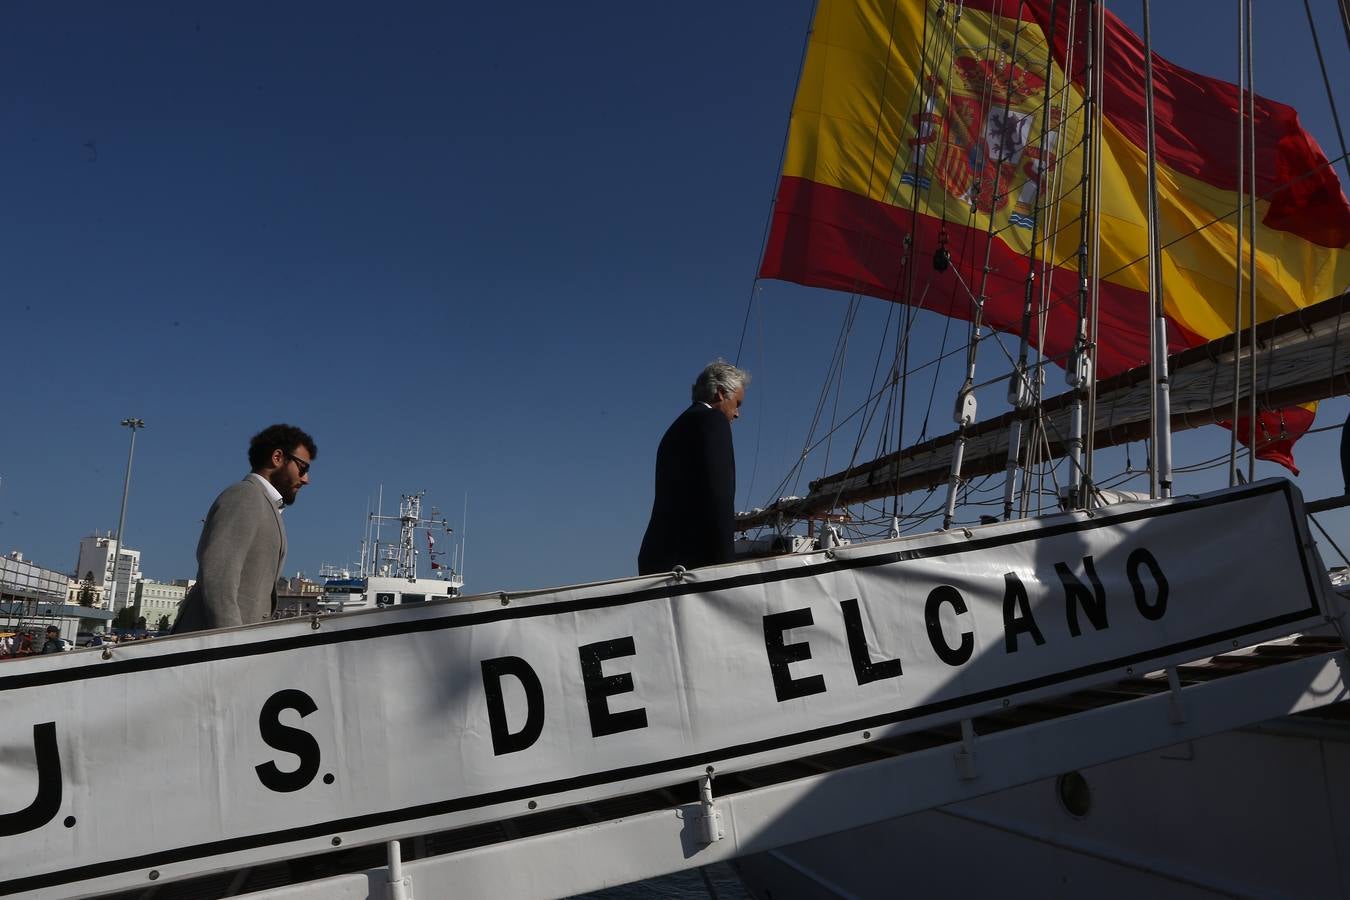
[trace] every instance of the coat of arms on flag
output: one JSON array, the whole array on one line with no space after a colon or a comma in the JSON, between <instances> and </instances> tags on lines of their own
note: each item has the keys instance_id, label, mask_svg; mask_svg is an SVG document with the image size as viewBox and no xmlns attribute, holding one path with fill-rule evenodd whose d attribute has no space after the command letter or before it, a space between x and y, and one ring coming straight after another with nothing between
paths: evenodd
<instances>
[{"instance_id":1,"label":"coat of arms on flag","mask_svg":"<svg viewBox=\"0 0 1350 900\"><path fill-rule=\"evenodd\" d=\"M1025 28L1016 40L1006 40L998 47L956 46L946 68L952 74L945 80L927 77L921 103L924 110L909 117L905 146L908 159L897 161L901 183L925 191L936 180L948 197L966 204L972 211L1000 216L1006 212L1006 223L1024 229L1032 228L1042 180L1055 165L1055 148L1063 121L1062 96L1052 91L1049 112L1045 112L1047 78L1055 78L1046 46L1034 29ZM930 205L941 201L928 197Z\"/></svg>"}]
</instances>

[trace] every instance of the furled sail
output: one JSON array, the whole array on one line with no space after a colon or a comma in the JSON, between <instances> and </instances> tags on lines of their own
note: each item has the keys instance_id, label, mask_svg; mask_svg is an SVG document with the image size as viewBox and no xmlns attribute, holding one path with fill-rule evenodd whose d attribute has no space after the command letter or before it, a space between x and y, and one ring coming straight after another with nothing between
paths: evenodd
<instances>
[{"instance_id":1,"label":"furled sail","mask_svg":"<svg viewBox=\"0 0 1350 900\"><path fill-rule=\"evenodd\" d=\"M1082 181L1086 156L1085 26L1094 5L1077 0L924 0L820 0L794 106L784 166L760 275L865 294L970 320L980 304L984 321L999 331L1019 333L1029 270L1037 272L1045 326L1031 335L1046 356L1063 365L1074 343L1078 314L1080 229L1066 225L1084 214ZM1235 136L1241 98L1236 86L1183 69L1155 56L1161 238L1169 352L1198 346L1233 332L1240 172ZM1263 322L1337 295L1350 284L1350 207L1325 156L1289 106L1255 98L1256 219L1255 258L1256 321ZM1138 37L1108 13L1105 40L1100 164L1097 376L1108 378L1146 363L1149 343L1143 46ZM1269 442L1257 453L1293 466L1286 449L1311 423L1311 412L1294 406L1264 424L1267 432L1283 429L1287 443ZM928 263L944 249L951 259L948 272Z\"/></svg>"},{"instance_id":2,"label":"furled sail","mask_svg":"<svg viewBox=\"0 0 1350 900\"><path fill-rule=\"evenodd\" d=\"M1257 406L1279 418L1279 411L1350 391L1350 352L1345 349L1345 335L1350 334L1350 297L1349 293L1279 317L1256 327L1257 354L1262 363ZM744 530L785 520L822 516L836 508L895 494L932 487L947 479L956 436L948 434L813 481L808 496L781 500L766 508L737 516L737 528ZM1170 358L1172 429L1177 431L1223 421L1231 412L1230 396L1243 390L1233 385L1232 354L1249 352L1250 330L1174 353ZM1096 447L1108 447L1148 437L1150 408L1147 366L1120 373L1099 383L1096 418L1092 425ZM1009 421L1017 411L977 424L967 432L963 471L973 477L1002 471L1007 457ZM1071 392L1046 399L1040 406L1046 439L1043 455L1052 459L1065 455Z\"/></svg>"}]
</instances>

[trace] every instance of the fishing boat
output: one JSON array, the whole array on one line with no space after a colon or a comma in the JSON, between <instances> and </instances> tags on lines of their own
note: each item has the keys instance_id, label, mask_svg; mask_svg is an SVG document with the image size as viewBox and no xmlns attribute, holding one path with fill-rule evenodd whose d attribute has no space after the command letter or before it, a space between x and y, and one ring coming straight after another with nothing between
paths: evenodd
<instances>
[{"instance_id":1,"label":"fishing boat","mask_svg":"<svg viewBox=\"0 0 1350 900\"><path fill-rule=\"evenodd\" d=\"M1350 832L1345 823L1346 595L1328 575L1315 515L1344 498L1305 499L1288 478L1252 479L1256 456L1286 459L1313 419L1303 405L1345 390L1349 206L1316 147L1281 106L1167 66L1097 3L821 0L806 58L762 275L877 298L891 318L875 386L853 419L886 434L868 463L860 427L849 465L816 478L802 497L775 495L741 517L744 557L729 564L529 592L499 592L287 620L13 663L0 676L10 730L0 741L6 800L0 802L0 896L560 897L732 859L760 897L952 895L981 891L1182 895L1345 896ZM914 314L924 308L968 324L951 433L902 444ZM1247 202L1209 186L1191 208L1158 185L1206 186L1214 168L1198 147L1187 172L1174 172L1177 131L1152 110L1154 95L1171 97L1173 123L1216 96L1245 111ZM1171 427L1230 423L1230 486L1184 493L1168 461ZM1147 491L1133 497L1094 460L1108 445L1148 442ZM982 382L976 362L1012 334L1011 369ZM1067 394L1044 389L1055 366L1067 371ZM1240 283L1212 297L1211 268ZM1135 107L1117 108L1122 84L1134 85ZM1198 214L1204 253L1185 242ZM1004 395L1008 411L989 415L989 392Z\"/></svg>"}]
</instances>

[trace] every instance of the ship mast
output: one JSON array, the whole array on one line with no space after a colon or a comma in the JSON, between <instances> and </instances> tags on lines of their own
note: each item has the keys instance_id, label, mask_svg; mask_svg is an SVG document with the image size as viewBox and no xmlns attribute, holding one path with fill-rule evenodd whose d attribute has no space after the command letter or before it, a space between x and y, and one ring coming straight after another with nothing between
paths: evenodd
<instances>
[{"instance_id":1,"label":"ship mast","mask_svg":"<svg viewBox=\"0 0 1350 900\"><path fill-rule=\"evenodd\" d=\"M983 338L982 329L990 274L993 270L992 261L996 229L995 218L991 207L986 226L983 269L977 293L971 296L972 310L969 341L967 347L965 380L958 392L953 417L957 427L956 438L947 485L947 492L942 524L942 530L950 529L954 520L958 494L963 483L962 470L966 432L976 421L978 407L975 392L975 379L978 351ZM1006 55L1002 107L1005 118L1010 114L1012 102L1012 86L1018 59L1018 48L1022 33L1019 29L1014 32L1010 50ZM999 143L998 162L1005 162L1011 149L1004 143ZM991 86L988 96L991 101L998 102L996 93ZM959 271L953 270L953 275L960 279ZM972 193L971 202L973 208L976 202ZM998 58L997 50L994 59Z\"/></svg>"},{"instance_id":2,"label":"ship mast","mask_svg":"<svg viewBox=\"0 0 1350 900\"><path fill-rule=\"evenodd\" d=\"M426 491L419 491L401 496L398 516L388 516L378 513L370 514L370 521L378 528L382 522L398 523L399 529L399 538L396 544L385 547L382 552L377 549L373 566L377 571L371 573L414 580L418 575L416 536L417 529L422 529L430 533L437 529L446 534L453 533L447 521L434 509L429 517L422 516L422 500Z\"/></svg>"},{"instance_id":3,"label":"ship mast","mask_svg":"<svg viewBox=\"0 0 1350 900\"><path fill-rule=\"evenodd\" d=\"M1083 173L1080 185L1082 210L1079 222L1079 243L1076 256L1078 273L1077 312L1074 344L1065 370L1072 400L1069 409L1068 452L1069 466L1066 505L1074 509L1085 508L1090 490L1089 478L1090 456L1085 452L1086 436L1085 418L1096 376L1093 343L1090 336L1092 304L1097 264L1093 214L1097 207L1098 156L1095 151L1100 138L1098 113L1101 107L1100 72L1102 64L1100 41L1104 25L1104 7L1098 2L1089 6L1086 43L1084 136L1082 141Z\"/></svg>"},{"instance_id":4,"label":"ship mast","mask_svg":"<svg viewBox=\"0 0 1350 900\"><path fill-rule=\"evenodd\" d=\"M1166 498L1172 496L1172 475L1170 386L1167 362L1167 326L1163 298L1162 254L1159 233L1160 223L1157 184L1156 124L1154 105L1154 81L1150 5L1149 0L1144 0L1142 37L1144 46L1145 76L1147 185L1148 255L1148 279L1151 323L1150 362L1150 380L1152 388L1152 452L1150 456L1150 495L1154 498ZM1254 439L1249 446L1255 447Z\"/></svg>"}]
</instances>

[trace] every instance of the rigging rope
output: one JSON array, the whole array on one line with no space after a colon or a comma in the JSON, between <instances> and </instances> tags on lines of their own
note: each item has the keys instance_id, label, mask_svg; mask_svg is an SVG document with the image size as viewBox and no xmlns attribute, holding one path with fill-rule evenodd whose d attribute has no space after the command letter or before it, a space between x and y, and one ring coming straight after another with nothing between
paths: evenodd
<instances>
[{"instance_id":1,"label":"rigging rope","mask_svg":"<svg viewBox=\"0 0 1350 900\"><path fill-rule=\"evenodd\" d=\"M739 365L749 321L757 295L756 290L760 281L758 276L759 262L763 260L772 226L773 215L780 178L786 156L792 121L791 111L796 102L796 87L788 108L789 114L786 118L787 123L784 128L777 165L774 174L761 241L760 249L756 259L756 275L752 280L750 295L747 299L747 305L734 363ZM805 29L794 84L800 85L811 37L813 33L814 3Z\"/></svg>"},{"instance_id":2,"label":"rigging rope","mask_svg":"<svg viewBox=\"0 0 1350 900\"><path fill-rule=\"evenodd\" d=\"M858 323L860 296L855 293L851 298L801 455L780 485L780 490L791 482L800 483L809 454L824 445L826 465L832 450L833 438L857 416L861 416L845 473L852 471L863 446L874 427L879 429L877 435L878 457L885 455L894 436L897 451L904 447L908 378L930 366L934 367L933 380L918 441L926 440L937 389L947 357L964 351L972 364L980 341L993 336L1003 356L1011 365L1016 366L1003 339L1004 330L995 327L992 334L980 335L984 324L982 299L987 291L993 269L990 264L990 253L994 239L1005 239L1012 231L1012 225L997 226L991 215L984 231L985 262L978 296L957 272L949 288L943 286L936 271L923 280L922 297L916 305L914 296L919 287L919 274L913 263L917 243L914 239L919 198L927 195L930 207L941 210L941 227L954 220L947 204L956 199L942 189L933 197L934 184L921 184L920 171L913 153L897 151L893 156L891 173L887 180L887 193L897 201L900 185L910 178L911 234L904 236L903 255L891 293L906 306L896 326L893 345L890 323L895 320L892 309L888 309L880 343L875 356L867 400L841 419L842 385L851 331ZM1096 215L1097 186L1085 175L1066 186L1065 166L1050 164L1042 172L1043 180L1038 194L1035 215L1037 228L1044 219L1044 240L1038 243L1035 234L1026 254L1030 271L1040 273L1039 303L1036 308L1036 339L1037 361L1027 371L1035 399L1035 413L1031 430L1026 438L1027 456L1022 469L1028 473L1019 494L1024 513L1033 499L1057 494L1057 474L1063 462L1053 462L1031 482L1031 471L1048 460L1051 442L1060 435L1053 428L1040 424L1045 364L1062 360L1045 356L1044 349L1047 327L1054 311L1079 299L1075 286L1057 299L1053 280L1058 268L1083 251L1081 247L1059 254L1060 238L1077 225L1080 231L1088 218ZM952 48L957 38L955 27L961 16L960 4L939 3L935 14L930 7L925 11L918 81L909 98L909 112L919 111L918 119L927 107L930 90L936 92L941 86L951 93L954 75ZM963 295L971 304L970 339L963 347L947 351L952 316L945 317L941 344L936 358L914 366L910 356L915 329L926 298L933 287L947 296L948 313L952 311L957 295ZM1072 97L1073 48L1083 42L1074 40L1077 4L1071 4L1064 73L1059 86L1052 86L1052 77L1047 73L1045 96L1038 111L1044 119L1057 99L1060 109L1067 109ZM1240 228L1243 214L1253 212L1254 203L1239 205L1238 209L1193 226L1161 245L1169 249L1212 226L1238 215ZM1098 160L1099 146L1088 143L1088 134L1100 135L1101 104L1084 103L1091 123L1077 146L1085 156ZM1078 465L1068 467L1083 479L1085 492L1093 492L1091 469L1096 427L1088 427L1086 431L1087 453ZM1099 296L1094 288L1090 294L1086 316L1089 332L1084 349L1094 357L1097 346L1098 304ZM883 166L876 130L868 186L880 186ZM1088 199L1079 204L1081 212L1072 222L1064 222L1061 201L1085 192ZM1087 394L1088 411L1087 422L1095 425L1097 417L1096 378L1091 377ZM895 471L896 484L892 518L909 522L910 516L901 515L899 481L902 472L897 464ZM1099 258L1099 235L1089 227L1091 267L1095 271ZM1003 378L994 378L976 383L971 374L963 386L963 391L980 391ZM894 347L893 362L885 379L879 381L886 345ZM960 251L967 266L978 251L975 241L964 241ZM1147 258L1143 255L1097 277L1109 277L1124 271ZM966 204L965 226L970 229L978 212L976 204ZM831 401L830 391L834 392L829 426L821 433L825 405ZM1090 84L1100 79L1102 66L1090 67L1091 75L1083 78ZM992 101L992 86L987 82L980 99L987 107ZM1126 444L1126 481L1138 476L1130 474L1130 448ZM1019 27L1012 41L1012 55L1015 60L1021 31ZM1272 438L1259 443L1254 432L1249 443L1259 449L1270 443ZM879 510L864 504L863 510L886 516L884 502ZM1096 28L1093 41L1104 41L1104 29ZM971 496L971 482L965 482L961 492ZM1287 181L1293 183L1316 173L1305 173ZM892 62L888 57L886 79L890 83ZM1047 476L1055 487L1054 492L1044 489ZM1025 0L1018 3L1018 20L1023 13ZM997 47L999 34L991 36L992 47ZM1011 102L1005 100L1003 104L1006 116ZM1041 138L1044 149L1046 128L1042 127ZM943 68L946 72L940 80L935 74ZM746 335L748 325L743 325L742 345ZM898 7L892 5L892 24ZM1023 325L1023 340L1030 329ZM1254 267L1254 251L1248 262ZM1093 3L1094 10L1101 11L1099 4ZM1064 156L1073 150L1064 147ZM894 27L889 38L894 43ZM1255 196L1254 176L1251 195ZM1253 396L1256 374L1253 370ZM1055 8L1052 0L1052 23Z\"/></svg>"},{"instance_id":3,"label":"rigging rope","mask_svg":"<svg viewBox=\"0 0 1350 900\"><path fill-rule=\"evenodd\" d=\"M1347 154L1347 149L1334 95L1328 75L1311 9L1308 0L1303 0L1304 7L1318 63L1328 98L1331 113L1348 175L1350 175L1350 158ZM1350 41L1350 31L1346 35Z\"/></svg>"}]
</instances>

